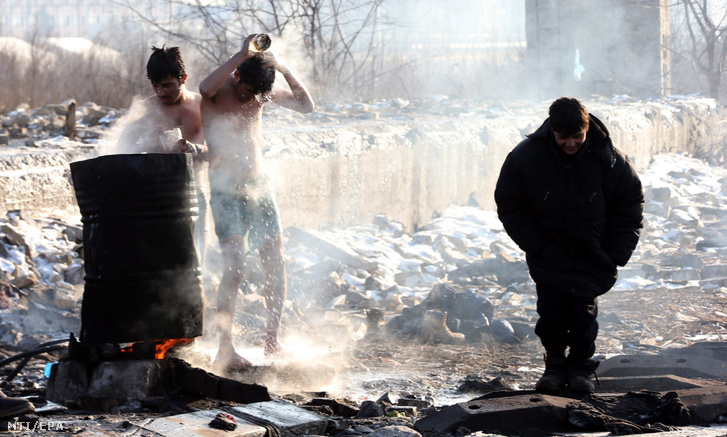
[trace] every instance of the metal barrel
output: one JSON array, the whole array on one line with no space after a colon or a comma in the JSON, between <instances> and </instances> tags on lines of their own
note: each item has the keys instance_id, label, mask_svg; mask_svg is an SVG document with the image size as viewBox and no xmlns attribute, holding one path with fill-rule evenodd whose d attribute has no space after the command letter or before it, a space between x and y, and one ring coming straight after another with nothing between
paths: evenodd
<instances>
[{"instance_id":1,"label":"metal barrel","mask_svg":"<svg viewBox=\"0 0 727 437\"><path fill-rule=\"evenodd\" d=\"M90 343L120 343L166 339L191 338L202 335L203 319L203 303L200 268L194 241L194 225L198 210L191 154L154 154L108 155L71 163L71 176L83 223L85 282L81 313L80 341Z\"/></svg>"}]
</instances>

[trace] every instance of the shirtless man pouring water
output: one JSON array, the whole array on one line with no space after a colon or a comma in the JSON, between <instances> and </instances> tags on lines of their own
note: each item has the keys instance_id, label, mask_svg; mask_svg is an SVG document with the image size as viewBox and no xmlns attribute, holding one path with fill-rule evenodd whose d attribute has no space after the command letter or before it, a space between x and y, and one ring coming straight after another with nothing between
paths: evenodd
<instances>
[{"instance_id":1,"label":"shirtless man pouring water","mask_svg":"<svg viewBox=\"0 0 727 437\"><path fill-rule=\"evenodd\" d=\"M250 250L258 249L266 278L265 293L268 314L265 353L269 355L281 350L278 337L287 289L280 220L270 181L264 172L262 150L262 108L268 101L305 114L314 111L314 103L307 89L287 66L277 60L272 51L254 52L251 42L256 35L252 34L244 42L240 50L200 83L202 122L209 151L210 203L223 258L224 270L218 292L217 308L221 318L221 336L215 364L230 370L242 370L251 366L251 362L238 354L234 348L232 334L237 294L243 278L245 255ZM273 87L277 71L285 80L288 87Z\"/></svg>"}]
</instances>

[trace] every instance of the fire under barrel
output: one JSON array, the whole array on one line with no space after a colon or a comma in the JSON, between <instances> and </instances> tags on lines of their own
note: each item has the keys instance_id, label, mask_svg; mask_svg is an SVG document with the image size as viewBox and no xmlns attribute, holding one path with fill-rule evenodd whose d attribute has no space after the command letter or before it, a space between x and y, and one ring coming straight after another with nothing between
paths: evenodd
<instances>
[{"instance_id":1,"label":"fire under barrel","mask_svg":"<svg viewBox=\"0 0 727 437\"><path fill-rule=\"evenodd\" d=\"M103 156L71 164L71 174L77 200L82 217L84 243L85 285L81 313L82 325L79 341L90 343L127 343L164 339L194 338L203 334L203 303L200 268L194 241L194 222L199 212L191 156L186 154L129 154Z\"/></svg>"}]
</instances>

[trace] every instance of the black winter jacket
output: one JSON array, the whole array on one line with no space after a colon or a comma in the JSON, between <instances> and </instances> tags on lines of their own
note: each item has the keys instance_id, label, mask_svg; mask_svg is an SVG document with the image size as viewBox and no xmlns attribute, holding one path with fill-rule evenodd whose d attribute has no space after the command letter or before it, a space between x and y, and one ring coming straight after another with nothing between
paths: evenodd
<instances>
[{"instance_id":1,"label":"black winter jacket","mask_svg":"<svg viewBox=\"0 0 727 437\"><path fill-rule=\"evenodd\" d=\"M509 153L502 167L495 192L498 215L507 233L525 253L531 276L537 284L546 284L560 288L576 295L595 297L607 292L617 280L617 265L624 266L630 258L638 242L643 221L643 208L644 200L641 182L634 167L623 153L614 147L605 126L594 116L590 114L590 126L584 143L574 156L566 156L557 145L547 120Z\"/></svg>"}]
</instances>

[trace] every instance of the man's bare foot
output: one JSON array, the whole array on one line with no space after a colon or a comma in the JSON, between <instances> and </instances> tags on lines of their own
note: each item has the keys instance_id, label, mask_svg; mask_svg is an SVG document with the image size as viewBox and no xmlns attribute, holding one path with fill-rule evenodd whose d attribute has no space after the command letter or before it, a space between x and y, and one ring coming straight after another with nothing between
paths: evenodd
<instances>
[{"instance_id":1,"label":"man's bare foot","mask_svg":"<svg viewBox=\"0 0 727 437\"><path fill-rule=\"evenodd\" d=\"M228 372L238 372L247 370L253 367L253 363L233 351L230 353L226 353L218 352L218 353L214 361L214 367L217 369Z\"/></svg>"},{"instance_id":2,"label":"man's bare foot","mask_svg":"<svg viewBox=\"0 0 727 437\"><path fill-rule=\"evenodd\" d=\"M282 347L276 338L272 338L268 337L265 342L264 352L266 356L277 354L283 351Z\"/></svg>"}]
</instances>

